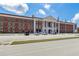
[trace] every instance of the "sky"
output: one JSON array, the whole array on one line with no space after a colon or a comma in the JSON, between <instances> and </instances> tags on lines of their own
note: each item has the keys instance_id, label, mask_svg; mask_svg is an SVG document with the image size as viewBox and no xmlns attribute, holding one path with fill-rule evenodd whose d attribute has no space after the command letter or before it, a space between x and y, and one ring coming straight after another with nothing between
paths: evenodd
<instances>
[{"instance_id":1,"label":"sky","mask_svg":"<svg viewBox=\"0 0 79 59\"><path fill-rule=\"evenodd\" d=\"M24 3L16 3L10 4L12 3L8 4L10 3L0 3L0 13L3 13L16 15L29 16L35 15L34 16L43 18L47 16L52 16L56 18L59 17L59 20L63 21L76 23L79 28L79 3L26 3L22 2Z\"/></svg>"}]
</instances>

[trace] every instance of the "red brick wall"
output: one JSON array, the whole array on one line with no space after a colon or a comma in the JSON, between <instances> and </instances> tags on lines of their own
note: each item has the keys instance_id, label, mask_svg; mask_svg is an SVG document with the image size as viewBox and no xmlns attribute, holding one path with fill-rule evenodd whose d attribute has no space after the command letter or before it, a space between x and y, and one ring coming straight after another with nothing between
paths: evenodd
<instances>
[{"instance_id":1,"label":"red brick wall","mask_svg":"<svg viewBox=\"0 0 79 59\"><path fill-rule=\"evenodd\" d=\"M24 32L26 32L30 31L31 33L32 29L32 25L33 25L31 20L25 20L24 23Z\"/></svg>"},{"instance_id":2,"label":"red brick wall","mask_svg":"<svg viewBox=\"0 0 79 59\"><path fill-rule=\"evenodd\" d=\"M60 32L63 33L65 32L65 24L62 24L61 22L60 27Z\"/></svg>"},{"instance_id":3,"label":"red brick wall","mask_svg":"<svg viewBox=\"0 0 79 59\"><path fill-rule=\"evenodd\" d=\"M65 33L69 33L73 32L73 25L71 24L60 24L60 32L62 33L67 32Z\"/></svg>"},{"instance_id":4,"label":"red brick wall","mask_svg":"<svg viewBox=\"0 0 79 59\"><path fill-rule=\"evenodd\" d=\"M42 23L44 22L40 21L36 21L37 28L42 29Z\"/></svg>"},{"instance_id":5,"label":"red brick wall","mask_svg":"<svg viewBox=\"0 0 79 59\"><path fill-rule=\"evenodd\" d=\"M14 30L14 32L19 32L19 19L15 19Z\"/></svg>"},{"instance_id":6,"label":"red brick wall","mask_svg":"<svg viewBox=\"0 0 79 59\"><path fill-rule=\"evenodd\" d=\"M67 33L72 32L73 32L73 25L71 24L66 24L66 32L69 32Z\"/></svg>"},{"instance_id":7,"label":"red brick wall","mask_svg":"<svg viewBox=\"0 0 79 59\"><path fill-rule=\"evenodd\" d=\"M24 32L31 31L29 32L33 31L33 27L32 24L33 26L33 21L32 20L24 19L13 18L3 17L3 21L2 19L3 25L3 32ZM22 25L23 26L19 26L20 22ZM10 25L11 26L8 25L9 23ZM9 30L8 28L9 26ZM21 28L21 29L20 30L20 28Z\"/></svg>"},{"instance_id":8,"label":"red brick wall","mask_svg":"<svg viewBox=\"0 0 79 59\"><path fill-rule=\"evenodd\" d=\"M5 17L3 19L3 32L8 32L8 19L9 18Z\"/></svg>"}]
</instances>

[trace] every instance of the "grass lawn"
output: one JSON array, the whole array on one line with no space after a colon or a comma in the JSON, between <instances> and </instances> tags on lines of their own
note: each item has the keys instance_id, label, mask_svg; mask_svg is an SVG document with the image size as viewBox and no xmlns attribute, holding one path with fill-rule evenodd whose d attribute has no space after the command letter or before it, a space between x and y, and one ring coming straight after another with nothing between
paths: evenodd
<instances>
[{"instance_id":1,"label":"grass lawn","mask_svg":"<svg viewBox=\"0 0 79 59\"><path fill-rule=\"evenodd\" d=\"M59 40L72 39L79 38L79 37L68 37L66 38L53 38L49 39L37 40L28 40L18 41L14 41L10 44L12 45L23 44L31 43L42 42L50 41Z\"/></svg>"}]
</instances>

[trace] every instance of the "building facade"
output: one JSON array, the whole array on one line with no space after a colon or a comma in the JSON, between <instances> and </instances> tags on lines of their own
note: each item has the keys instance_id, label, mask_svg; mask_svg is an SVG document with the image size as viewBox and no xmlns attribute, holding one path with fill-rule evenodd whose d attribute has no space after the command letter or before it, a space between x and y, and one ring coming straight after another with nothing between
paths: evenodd
<instances>
[{"instance_id":1,"label":"building facade","mask_svg":"<svg viewBox=\"0 0 79 59\"><path fill-rule=\"evenodd\" d=\"M73 33L74 32L76 28L76 24L72 23L59 21L55 18L51 16L46 17L44 18L40 18L32 16L33 17L21 16L6 14L0 14L0 32L9 33L17 33L15 32L20 33L24 32L37 33L44 34L44 33L48 34L61 33Z\"/></svg>"}]
</instances>

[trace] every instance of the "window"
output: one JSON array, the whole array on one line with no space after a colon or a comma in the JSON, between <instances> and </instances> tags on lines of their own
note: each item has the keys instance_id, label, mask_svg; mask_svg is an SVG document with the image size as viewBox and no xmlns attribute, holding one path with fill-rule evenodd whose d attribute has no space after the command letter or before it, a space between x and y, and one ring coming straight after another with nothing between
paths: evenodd
<instances>
[{"instance_id":1,"label":"window","mask_svg":"<svg viewBox=\"0 0 79 59\"><path fill-rule=\"evenodd\" d=\"M52 23L50 22L48 22L48 27L52 27Z\"/></svg>"},{"instance_id":2,"label":"window","mask_svg":"<svg viewBox=\"0 0 79 59\"><path fill-rule=\"evenodd\" d=\"M45 22L45 28L46 26L46 20Z\"/></svg>"}]
</instances>

